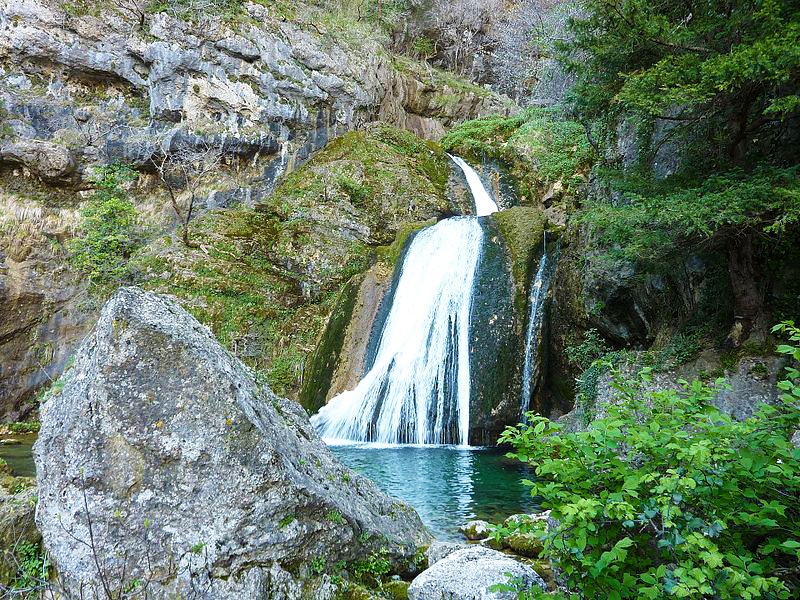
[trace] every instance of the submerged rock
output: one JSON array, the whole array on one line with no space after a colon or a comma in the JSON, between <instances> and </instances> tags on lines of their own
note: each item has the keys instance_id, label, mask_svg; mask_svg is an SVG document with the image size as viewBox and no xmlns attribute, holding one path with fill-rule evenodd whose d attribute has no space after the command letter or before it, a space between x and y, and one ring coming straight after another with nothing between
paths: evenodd
<instances>
[{"instance_id":1,"label":"submerged rock","mask_svg":"<svg viewBox=\"0 0 800 600\"><path fill-rule=\"evenodd\" d=\"M517 594L510 592L497 592L490 590L495 585L508 583L510 578L516 578L526 586L538 585L544 589L545 584L541 577L531 568L500 552L480 546L473 546L449 555L436 563L414 579L408 590L410 600L502 600L515 598Z\"/></svg>"},{"instance_id":2,"label":"submerged rock","mask_svg":"<svg viewBox=\"0 0 800 600\"><path fill-rule=\"evenodd\" d=\"M42 428L35 449L39 487L37 523L67 592L95 598L131 585L146 585L149 598L179 597L200 590L203 598L328 598L336 590L326 575L312 579L310 563L319 574L321 560L328 566L379 551L399 567L412 559L418 547L431 539L413 509L382 494L371 482L339 464L315 434L299 404L278 397L255 381L251 372L214 340L209 331L171 300L133 288L121 288L104 307L94 332L85 339L60 393L47 401L41 411Z\"/></svg>"}]
</instances>

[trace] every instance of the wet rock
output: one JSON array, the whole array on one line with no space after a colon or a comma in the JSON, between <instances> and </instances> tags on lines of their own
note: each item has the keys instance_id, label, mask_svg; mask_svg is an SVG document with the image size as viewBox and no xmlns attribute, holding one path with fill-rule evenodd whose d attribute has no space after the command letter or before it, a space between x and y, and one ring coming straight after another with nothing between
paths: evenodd
<instances>
[{"instance_id":1,"label":"wet rock","mask_svg":"<svg viewBox=\"0 0 800 600\"><path fill-rule=\"evenodd\" d=\"M505 426L517 422L519 415L520 357L524 351L524 306L520 312L515 301L515 289L509 252L497 223L492 217L481 218L481 224L484 230L484 243L477 272L471 311L470 340L471 363L470 424L469 443L475 445L494 445Z\"/></svg>"},{"instance_id":2,"label":"wet rock","mask_svg":"<svg viewBox=\"0 0 800 600\"><path fill-rule=\"evenodd\" d=\"M122 288L105 304L95 329L85 340L64 382L63 391L45 403L41 411L42 427L34 449L40 494L37 521L46 546L69 593L99 596L105 579L121 587L134 580L145 581L152 598L174 597L199 587L207 598L300 598L312 586L314 598L329 598L335 589L324 576L310 583L309 557L324 557L328 564L353 560L380 550L400 569L430 537L413 509L382 494L372 483L339 464L314 432L299 404L278 397L255 381L251 372L214 340L209 331L174 302L136 288ZM92 548L100 555L95 563Z\"/></svg>"},{"instance_id":3,"label":"wet rock","mask_svg":"<svg viewBox=\"0 0 800 600\"><path fill-rule=\"evenodd\" d=\"M437 600L441 598L449 600L510 600L516 597L515 593L489 591L492 586L508 582L510 577L518 579L527 586L537 585L545 589L545 584L541 577L531 568L500 552L479 546L474 546L451 554L436 563L413 580L408 590L410 600Z\"/></svg>"},{"instance_id":4,"label":"wet rock","mask_svg":"<svg viewBox=\"0 0 800 600\"><path fill-rule=\"evenodd\" d=\"M477 541L486 538L490 532L490 525L487 521L481 520L473 520L461 526L459 530L465 537L467 539L471 541Z\"/></svg>"}]
</instances>

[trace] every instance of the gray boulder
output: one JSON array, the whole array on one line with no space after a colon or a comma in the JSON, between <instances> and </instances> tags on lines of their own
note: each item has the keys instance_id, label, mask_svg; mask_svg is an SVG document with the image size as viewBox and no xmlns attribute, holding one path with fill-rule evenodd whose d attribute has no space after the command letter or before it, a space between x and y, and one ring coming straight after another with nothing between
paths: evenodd
<instances>
[{"instance_id":1,"label":"gray boulder","mask_svg":"<svg viewBox=\"0 0 800 600\"><path fill-rule=\"evenodd\" d=\"M516 597L516 593L494 591L490 589L497 584L509 583L509 576L517 579L527 586L537 585L545 589L546 585L540 576L531 568L498 551L481 546L473 546L448 555L434 564L414 579L408 590L409 600L511 600Z\"/></svg>"},{"instance_id":2,"label":"gray boulder","mask_svg":"<svg viewBox=\"0 0 800 600\"><path fill-rule=\"evenodd\" d=\"M465 544L448 542L437 541L432 542L425 554L428 561L428 565L431 566L437 562L456 552L464 549L468 547Z\"/></svg>"},{"instance_id":3,"label":"gray boulder","mask_svg":"<svg viewBox=\"0 0 800 600\"><path fill-rule=\"evenodd\" d=\"M64 375L63 389L42 405L42 429L34 449L39 489L37 523L69 597L95 598L136 586L145 587L149 598L328 598L336 591L328 576L318 574L339 561L351 561L380 553L401 570L431 538L412 508L381 493L374 484L338 463L312 429L300 405L278 397L254 379L253 374L214 340L209 331L171 300L134 288L122 288L105 304L95 329L83 342L72 369Z\"/></svg>"},{"instance_id":4,"label":"gray boulder","mask_svg":"<svg viewBox=\"0 0 800 600\"><path fill-rule=\"evenodd\" d=\"M40 140L21 140L15 143L11 143L0 146L0 163L5 162L22 164L33 173L45 181L54 182L68 177L74 174L76 167L75 161L70 150L58 144Z\"/></svg>"}]
</instances>

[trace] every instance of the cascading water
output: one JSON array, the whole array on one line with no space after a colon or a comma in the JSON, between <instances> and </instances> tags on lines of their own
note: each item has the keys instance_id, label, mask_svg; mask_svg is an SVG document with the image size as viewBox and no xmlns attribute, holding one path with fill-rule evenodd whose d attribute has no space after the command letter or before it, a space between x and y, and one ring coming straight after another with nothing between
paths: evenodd
<instances>
[{"instance_id":1,"label":"cascading water","mask_svg":"<svg viewBox=\"0 0 800 600\"><path fill-rule=\"evenodd\" d=\"M455 164L459 166L463 172L466 178L468 186L472 195L475 206L475 212L477 216L486 216L498 211L498 207L484 186L477 172L467 163L459 157L448 154Z\"/></svg>"},{"instance_id":2,"label":"cascading water","mask_svg":"<svg viewBox=\"0 0 800 600\"><path fill-rule=\"evenodd\" d=\"M403 260L392 305L383 327L372 367L354 390L346 391L335 397L312 418L312 423L327 442L348 441L396 444L468 444L470 389L470 361L469 336L473 289L484 241L483 229L476 217L454 217L440 222L415 236ZM474 199L478 216L490 214L498 209L473 169L458 157L452 157L465 173Z\"/></svg>"},{"instance_id":3,"label":"cascading water","mask_svg":"<svg viewBox=\"0 0 800 600\"><path fill-rule=\"evenodd\" d=\"M525 352L524 357L520 407L522 417L530 408L532 386L538 342L544 314L544 307L551 275L547 245L547 236L544 232L544 249L535 278L532 283L528 299L529 307L529 315L526 336Z\"/></svg>"}]
</instances>

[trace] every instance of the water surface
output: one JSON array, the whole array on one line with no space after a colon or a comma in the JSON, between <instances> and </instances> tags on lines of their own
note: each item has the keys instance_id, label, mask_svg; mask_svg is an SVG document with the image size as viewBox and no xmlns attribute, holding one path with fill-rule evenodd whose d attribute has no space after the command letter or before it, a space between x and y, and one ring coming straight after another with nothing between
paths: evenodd
<instances>
[{"instance_id":1,"label":"water surface","mask_svg":"<svg viewBox=\"0 0 800 600\"><path fill-rule=\"evenodd\" d=\"M13 475L18 476L32 477L35 476L35 467L32 454L32 448L37 436L34 434L21 434L19 435L8 435L0 436L0 458L7 462L11 469Z\"/></svg>"},{"instance_id":2,"label":"water surface","mask_svg":"<svg viewBox=\"0 0 800 600\"><path fill-rule=\"evenodd\" d=\"M353 444L331 447L332 452L346 465L373 480L383 491L412 505L425 523L437 537L445 539L462 539L457 527L471 519L482 519L497 523L512 514L533 511L537 508L527 488L520 483L521 478L531 478L530 470L525 465L509 459L496 449L444 446L432 447L410 446L380 447Z\"/></svg>"}]
</instances>

